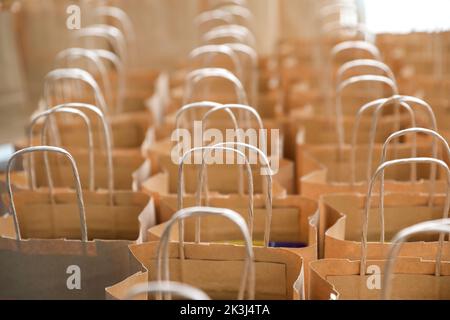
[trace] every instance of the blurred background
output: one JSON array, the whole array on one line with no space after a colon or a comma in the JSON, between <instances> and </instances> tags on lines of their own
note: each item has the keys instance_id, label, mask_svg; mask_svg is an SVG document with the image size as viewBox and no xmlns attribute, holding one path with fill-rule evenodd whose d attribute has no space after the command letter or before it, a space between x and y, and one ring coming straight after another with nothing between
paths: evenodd
<instances>
[{"instance_id":1,"label":"blurred background","mask_svg":"<svg viewBox=\"0 0 450 320\"><path fill-rule=\"evenodd\" d=\"M0 146L23 135L23 128L31 112L35 109L41 93L43 76L54 67L54 57L61 50L71 45L71 31L66 27L67 7L73 3L81 7L81 26L100 22L91 14L93 6L104 3L120 7L126 11L132 19L136 34L136 53L133 62L135 68L173 69L197 43L197 28L192 22L194 18L202 9L206 0L121 0L0 0L0 114ZM359 0L357 2L360 13L370 30L377 33L388 32L433 31L447 29L450 25L450 0ZM298 37L306 38L315 36L318 29L314 20L315 0L249 0L248 4L256 19L255 24L257 49L260 54L268 55L273 54L279 39Z\"/></svg>"}]
</instances>

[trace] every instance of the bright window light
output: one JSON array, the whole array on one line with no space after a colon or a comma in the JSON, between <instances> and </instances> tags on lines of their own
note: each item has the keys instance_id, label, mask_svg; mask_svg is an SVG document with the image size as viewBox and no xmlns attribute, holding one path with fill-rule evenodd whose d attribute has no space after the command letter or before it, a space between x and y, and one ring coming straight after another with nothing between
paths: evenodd
<instances>
[{"instance_id":1,"label":"bright window light","mask_svg":"<svg viewBox=\"0 0 450 320\"><path fill-rule=\"evenodd\" d=\"M450 29L450 0L363 0L365 10L366 24L371 31L377 33L385 32L404 33L414 31L441 31Z\"/></svg>"}]
</instances>

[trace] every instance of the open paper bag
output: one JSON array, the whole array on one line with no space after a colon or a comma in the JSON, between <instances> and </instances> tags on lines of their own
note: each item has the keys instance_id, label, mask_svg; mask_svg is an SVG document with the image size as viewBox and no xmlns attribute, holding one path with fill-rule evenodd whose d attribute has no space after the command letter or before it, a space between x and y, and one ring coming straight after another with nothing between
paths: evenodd
<instances>
[{"instance_id":1,"label":"open paper bag","mask_svg":"<svg viewBox=\"0 0 450 320\"><path fill-rule=\"evenodd\" d=\"M139 245L130 245L130 250L142 263L148 271L144 273L137 273L117 284L106 289L107 298L124 299L128 297L131 288L138 283L159 280L171 280L188 284L202 290L213 299L269 299L269 300L302 298L302 292L297 289L303 286L303 270L301 257L285 249L275 248L252 247L250 234L243 218L232 210L220 208L198 207L192 207L181 210L174 215L168 223L160 242L150 242ZM229 219L238 225L244 238L244 246L227 244L207 243L192 243L184 242L182 238L179 243L170 242L169 235L174 225L189 217L199 217L208 215L216 215Z\"/></svg>"},{"instance_id":2,"label":"open paper bag","mask_svg":"<svg viewBox=\"0 0 450 320\"><path fill-rule=\"evenodd\" d=\"M151 200L146 194L138 193L109 191L103 192L82 191L77 168L72 156L65 150L55 147L31 147L15 153L9 162L7 180L9 197L15 232L15 237L1 236L0 241L0 296L4 299L104 299L104 288L142 269L139 263L129 252L128 245L136 241L141 242L147 237L145 232L154 222L153 208ZM11 163L18 156L37 151L62 153L70 160L72 173L75 177L75 191L67 189L19 190L13 195L9 178Z\"/></svg>"}]
</instances>

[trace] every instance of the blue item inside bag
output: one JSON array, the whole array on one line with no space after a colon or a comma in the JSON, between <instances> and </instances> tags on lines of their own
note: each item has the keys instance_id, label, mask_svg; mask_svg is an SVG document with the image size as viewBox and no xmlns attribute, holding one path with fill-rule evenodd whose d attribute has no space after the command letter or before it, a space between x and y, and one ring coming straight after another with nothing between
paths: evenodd
<instances>
[{"instance_id":1,"label":"blue item inside bag","mask_svg":"<svg viewBox=\"0 0 450 320\"><path fill-rule=\"evenodd\" d=\"M302 248L307 247L307 245L306 243L298 242L282 242L270 241L269 243L269 247L273 247L280 248L278 247L289 248Z\"/></svg>"}]
</instances>

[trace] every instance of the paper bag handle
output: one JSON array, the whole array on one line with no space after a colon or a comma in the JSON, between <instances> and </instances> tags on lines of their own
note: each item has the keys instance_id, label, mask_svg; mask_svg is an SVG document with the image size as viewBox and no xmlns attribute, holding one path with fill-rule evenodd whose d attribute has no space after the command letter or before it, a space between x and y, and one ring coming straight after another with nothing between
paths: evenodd
<instances>
[{"instance_id":1,"label":"paper bag handle","mask_svg":"<svg viewBox=\"0 0 450 320\"><path fill-rule=\"evenodd\" d=\"M363 36L364 40L368 42L373 43L373 36L369 30L366 25L360 23L355 25L342 24L341 22L331 22L326 24L321 28L321 32L322 36L327 35L333 35L331 34L336 33L347 30L352 31L353 31Z\"/></svg>"},{"instance_id":2,"label":"paper bag handle","mask_svg":"<svg viewBox=\"0 0 450 320\"><path fill-rule=\"evenodd\" d=\"M118 75L117 84L118 85L117 94L116 109L117 113L123 112L123 106L126 88L127 88L127 82L125 70L124 66L122 62L116 54L110 51L102 49L92 49L99 57L111 63L115 68Z\"/></svg>"},{"instance_id":3,"label":"paper bag handle","mask_svg":"<svg viewBox=\"0 0 450 320\"><path fill-rule=\"evenodd\" d=\"M223 106L222 104L210 101L202 101L200 102L196 102L185 105L176 112L175 126L176 130L180 130L180 124L181 120L180 120L185 113L190 110L200 108L215 108ZM235 129L238 129L238 123L236 118L233 112L228 108L224 108L224 110L230 118L232 122Z\"/></svg>"},{"instance_id":4,"label":"paper bag handle","mask_svg":"<svg viewBox=\"0 0 450 320\"><path fill-rule=\"evenodd\" d=\"M266 176L266 189L264 193L266 194L266 215L265 224L264 241L265 247L268 247L270 239L271 224L272 216L273 205L272 204L273 200L272 193L272 175L273 175L268 158L267 157L264 152L263 152L255 146L240 142L226 142L214 145L213 148L219 147L220 148L227 148L231 146L237 149L241 148L245 148L258 154L262 161L264 166L266 167L264 172L261 173ZM200 179L199 190L202 190L202 185L206 177L205 163L204 161L200 173ZM254 221L254 215L249 217L250 219L249 227L250 229L250 233L253 237ZM204 154L205 155L213 149L207 149ZM250 189L249 191L249 198L253 202L253 195L250 198ZM253 193L253 187L251 191ZM253 210L253 204L252 207Z\"/></svg>"},{"instance_id":5,"label":"paper bag handle","mask_svg":"<svg viewBox=\"0 0 450 320\"><path fill-rule=\"evenodd\" d=\"M402 244L411 236L423 233L435 232L439 232L441 237L435 262L435 276L440 276L441 271L441 267L443 243L444 234L450 234L450 219L442 219L440 220L436 220L419 223L410 227L403 229L394 236L385 265L382 289L382 299L386 300L389 298L391 291L393 271L396 258L397 258Z\"/></svg>"},{"instance_id":6,"label":"paper bag handle","mask_svg":"<svg viewBox=\"0 0 450 320\"><path fill-rule=\"evenodd\" d=\"M206 33L202 37L202 41L205 43L209 43L212 41L224 38L232 38L237 39L239 43L243 43L255 48L256 41L255 37L251 31L247 28L243 26L239 25L226 25L224 26L219 26L212 29Z\"/></svg>"},{"instance_id":7,"label":"paper bag handle","mask_svg":"<svg viewBox=\"0 0 450 320\"><path fill-rule=\"evenodd\" d=\"M337 134L339 149L342 151L345 141L344 136L343 121L342 98L342 94L344 90L348 87L357 83L367 82L384 84L390 87L394 96L398 93L398 89L396 83L389 78L384 76L370 75L360 75L358 76L351 77L345 80L338 86L336 94L336 117L337 125L336 123Z\"/></svg>"},{"instance_id":8,"label":"paper bag handle","mask_svg":"<svg viewBox=\"0 0 450 320\"><path fill-rule=\"evenodd\" d=\"M132 46L134 50L136 41L136 36L134 31L133 24L130 18L125 11L118 7L112 6L101 6L94 9L95 14L100 17L104 16L105 17L110 17L115 19L120 22L123 32L124 38L128 40L128 41Z\"/></svg>"},{"instance_id":9,"label":"paper bag handle","mask_svg":"<svg viewBox=\"0 0 450 320\"><path fill-rule=\"evenodd\" d=\"M225 23L223 24L233 24L234 22L232 13L227 11L218 9L213 9L215 10L211 10L205 11L201 13L194 19L194 23L197 27L200 30L202 25L212 21L221 21Z\"/></svg>"},{"instance_id":10,"label":"paper bag handle","mask_svg":"<svg viewBox=\"0 0 450 320\"><path fill-rule=\"evenodd\" d=\"M79 39L87 37L96 37L105 39L110 44L113 49L119 56L122 62L127 63L128 59L125 39L123 33L117 28L109 25L98 24L85 27L80 29L74 32L75 39Z\"/></svg>"},{"instance_id":11,"label":"paper bag handle","mask_svg":"<svg viewBox=\"0 0 450 320\"><path fill-rule=\"evenodd\" d=\"M202 119L202 128L204 133L206 126L206 121L212 114L217 112L221 110L231 109L235 109L239 110L241 116L244 111L246 116L240 118L244 118L246 127L250 127L250 123L248 115L252 115L256 120L258 124L260 131L263 135L262 140L263 145L261 146L265 153L267 153L267 147L265 144L267 140L266 133L264 129L263 122L258 112L252 107L247 105L237 104L224 104L226 105L218 106L209 110L205 113Z\"/></svg>"},{"instance_id":12,"label":"paper bag handle","mask_svg":"<svg viewBox=\"0 0 450 320\"><path fill-rule=\"evenodd\" d=\"M371 67L379 70L385 73L385 76L389 78L396 83L396 79L394 74L390 67L384 63L380 61L372 59L355 59L357 60L352 60L345 63L340 66L337 72L337 76L336 83L339 84L343 81L344 74L350 70L359 68L360 67Z\"/></svg>"},{"instance_id":13,"label":"paper bag handle","mask_svg":"<svg viewBox=\"0 0 450 320\"><path fill-rule=\"evenodd\" d=\"M96 106L97 104L103 112L108 112L108 107L100 88L97 83L94 79L91 74L84 70L77 68L65 68L63 69L56 69L52 71L47 74L44 80L44 98L47 108L49 108L51 104L50 101L50 83L54 81L62 80L66 79L79 80L87 84L93 91L96 102Z\"/></svg>"},{"instance_id":14,"label":"paper bag handle","mask_svg":"<svg viewBox=\"0 0 450 320\"><path fill-rule=\"evenodd\" d=\"M155 280L154 282L142 283L136 285L131 288L126 296L125 300L131 300L138 295L151 293L152 294L158 293L159 294L174 294L182 298L190 300L211 300L209 296L201 290L192 286L185 284L176 282L168 281L161 281L157 282Z\"/></svg>"},{"instance_id":15,"label":"paper bag handle","mask_svg":"<svg viewBox=\"0 0 450 320\"><path fill-rule=\"evenodd\" d=\"M251 72L250 97L250 101L252 105L258 105L258 92L259 74L258 59L258 55L255 50L255 49L247 45L240 43L228 43L224 45L229 47L235 51L247 56L251 62Z\"/></svg>"},{"instance_id":16,"label":"paper bag handle","mask_svg":"<svg viewBox=\"0 0 450 320\"><path fill-rule=\"evenodd\" d=\"M396 132L392 134L388 137L383 145L381 161L380 163L384 163L386 159L387 153L387 148L390 142L394 139L412 133L422 133L433 137L432 150L432 158L438 158L438 152L436 140L439 140L444 147L444 148L450 160L450 149L448 144L446 140L439 134L435 131L429 129L423 128L415 128L413 127ZM429 204L431 207L431 201L435 191L435 183L437 174L435 165L432 165L430 172L430 183L431 187ZM381 183L380 186L384 194L384 179L385 177L383 172L380 179ZM384 208L383 198L380 198L380 206L381 212ZM411 157L416 157L415 149ZM382 214L384 215L383 211Z\"/></svg>"},{"instance_id":17,"label":"paper bag handle","mask_svg":"<svg viewBox=\"0 0 450 320\"><path fill-rule=\"evenodd\" d=\"M227 1L222 1L222 3L219 3L213 7L213 10L220 10L222 11L231 13L233 16L238 17L246 21L250 20L254 18L254 14L252 12L248 7L248 4L246 0L229 0Z\"/></svg>"},{"instance_id":18,"label":"paper bag handle","mask_svg":"<svg viewBox=\"0 0 450 320\"><path fill-rule=\"evenodd\" d=\"M219 5L214 8L229 13L233 16L234 23L237 24L242 25L238 19L240 19L244 22L244 26L249 28L253 30L254 25L255 21L255 17L251 10L249 9L247 4L242 4L236 3L239 1L228 1L231 3L227 3Z\"/></svg>"},{"instance_id":19,"label":"paper bag handle","mask_svg":"<svg viewBox=\"0 0 450 320\"><path fill-rule=\"evenodd\" d=\"M337 55L345 51L356 50L360 50L364 51L368 53L376 60L382 60L381 55L379 49L373 44L369 42L365 41L343 41L334 46L331 51L330 56L331 54L331 59L334 60L335 59Z\"/></svg>"},{"instance_id":20,"label":"paper bag handle","mask_svg":"<svg viewBox=\"0 0 450 320\"><path fill-rule=\"evenodd\" d=\"M355 11L355 14L357 14L357 8L355 3L351 2L350 3L346 2L341 3L336 3L331 4L323 6L319 10L319 16L322 20L328 16L335 13L341 13L343 9L350 9Z\"/></svg>"},{"instance_id":21,"label":"paper bag handle","mask_svg":"<svg viewBox=\"0 0 450 320\"><path fill-rule=\"evenodd\" d=\"M430 123L433 131L437 131L437 124L435 116L431 107L424 101L413 97L405 96L395 95L383 101L377 106L372 118L371 130L369 136L370 141L369 142L368 167L368 180L370 177L372 165L372 158L375 141L375 137L376 133L377 125L380 113L385 106L391 103L415 103L426 111L430 119ZM436 169L434 164L432 164L431 173L435 172ZM417 174L416 173L414 168L413 175Z\"/></svg>"},{"instance_id":22,"label":"paper bag handle","mask_svg":"<svg viewBox=\"0 0 450 320\"><path fill-rule=\"evenodd\" d=\"M212 56L221 54L229 58L233 65L235 73L238 79L242 79L243 75L242 65L235 52L235 51L228 46L224 45L217 45L212 44L208 45L203 45L192 50L189 54L189 60L193 60L197 59L202 56L207 56L207 60L202 67L209 67Z\"/></svg>"},{"instance_id":23,"label":"paper bag handle","mask_svg":"<svg viewBox=\"0 0 450 320\"><path fill-rule=\"evenodd\" d=\"M246 42L244 36L240 35L242 34L232 33L228 33L230 34L222 34L216 35L218 34L209 35L210 39L209 38L207 42L204 38L204 36L202 39L203 43L210 43L216 40L226 38L231 38L238 43L244 43ZM223 42L226 42L224 39Z\"/></svg>"},{"instance_id":24,"label":"paper bag handle","mask_svg":"<svg viewBox=\"0 0 450 320\"><path fill-rule=\"evenodd\" d=\"M247 291L248 299L253 301L255 294L255 272L254 257L251 237L245 221L239 214L232 210L224 208L202 207L192 207L182 209L175 213L169 221L168 221L160 239L158 250L156 265L158 281L170 279L169 270L168 246L171 231L174 224L182 222L185 218L192 217L199 217L207 215L221 216L230 220L238 226L244 238L246 258L245 258L244 271L242 275L238 298L240 300L244 299L245 290ZM180 252L180 258L184 261L184 239L181 234L179 238ZM164 276L162 276L162 268L164 271Z\"/></svg>"},{"instance_id":25,"label":"paper bag handle","mask_svg":"<svg viewBox=\"0 0 450 320\"><path fill-rule=\"evenodd\" d=\"M7 190L10 202L11 212L13 217L16 235L16 240L22 240L18 219L15 207L11 183L11 168L16 157L29 153L38 152L52 152L62 154L67 157L71 165L74 178L78 205L81 230L81 238L83 242L87 242L88 238L86 220L84 201L83 200L81 184L79 175L75 160L69 152L61 148L49 146L33 146L15 152L8 161L7 166L7 171L6 180Z\"/></svg>"},{"instance_id":26,"label":"paper bag handle","mask_svg":"<svg viewBox=\"0 0 450 320\"><path fill-rule=\"evenodd\" d=\"M356 115L354 124L352 132L352 143L350 164L351 168L351 185L354 185L356 182L356 154L357 136L359 131L359 127L363 113L368 110L376 107L380 106L385 99L379 99L368 103L359 109ZM416 121L415 114L411 107L405 102L400 102L398 105L406 110L409 114L411 123L411 127L416 127ZM374 146L370 144L371 138L369 138L369 152L367 168L367 181L369 181L371 176L372 161L371 158L373 155L373 150ZM416 181L416 165L417 164L413 163L413 168L411 172L411 180ZM416 151L416 139L414 139L412 152L415 153ZM377 132L372 130L371 135L375 136ZM377 125L372 120L372 127ZM400 127L400 123L396 123L396 127ZM397 149L397 142L395 145L395 152ZM397 116L396 120L400 120Z\"/></svg>"},{"instance_id":27,"label":"paper bag handle","mask_svg":"<svg viewBox=\"0 0 450 320\"><path fill-rule=\"evenodd\" d=\"M247 9L248 5L248 1L246 0L223 0L219 1L215 1L217 2L213 5L212 6L213 9L219 9L223 10L224 8L229 6L232 7L237 7Z\"/></svg>"},{"instance_id":28,"label":"paper bag handle","mask_svg":"<svg viewBox=\"0 0 450 320\"><path fill-rule=\"evenodd\" d=\"M101 110L95 106L89 104L81 103L75 102L77 103L67 103L56 106L50 110L57 110L63 108L67 108L88 110L94 113L99 120L102 125L102 129L104 138L105 146L105 150L107 159L108 181L109 202L112 206L114 203L114 173L113 158L112 153L113 143L111 134L111 130L105 117Z\"/></svg>"},{"instance_id":29,"label":"paper bag handle","mask_svg":"<svg viewBox=\"0 0 450 320\"><path fill-rule=\"evenodd\" d=\"M89 165L89 190L94 192L95 188L94 158L93 145L93 139L91 123L88 117L83 112L73 108L61 107L63 108L53 108L42 112L36 115L32 118L28 127L28 144L31 148L33 144L33 130L35 125L41 118L45 118L45 121L42 127L41 134L41 145L47 145L46 138L45 140L46 134L47 121L52 114L57 113L67 113L79 116L85 123L88 133L88 143ZM29 189L33 191L36 189L36 184L35 169L33 153L32 152L28 158L28 169L27 171L28 175ZM54 186L47 153L44 153L44 157L45 169L47 176L49 191L54 203L53 186Z\"/></svg>"},{"instance_id":30,"label":"paper bag handle","mask_svg":"<svg viewBox=\"0 0 450 320\"><path fill-rule=\"evenodd\" d=\"M218 150L229 151L233 152L244 159L245 163L246 172L248 181L249 199L249 225L252 225L252 220L254 215L253 204L253 179L252 170L249 161L244 153L236 149L228 147L205 146L203 147L199 147L193 148L186 152L180 160L178 176L178 208L179 210L183 208L183 201L184 179L183 169L185 160L193 153L200 151L214 150ZM205 152L202 155L202 167L199 173L199 180L200 182L197 191L197 203L200 207L201 203L201 194L203 186L203 181L204 173L203 171L205 163L204 160ZM200 219L197 219L196 224L196 242L199 243L200 241ZM180 222L180 234L184 234L184 226ZM238 184L240 188L239 193L243 195L244 191L240 189L243 188L243 183Z\"/></svg>"},{"instance_id":31,"label":"paper bag handle","mask_svg":"<svg viewBox=\"0 0 450 320\"><path fill-rule=\"evenodd\" d=\"M185 152L180 159L178 177L178 188L179 192L183 192L184 188L184 175L183 177L184 164L187 158L199 151L214 150L219 147L212 146L203 146L201 147L195 147ZM244 166L246 167L247 175L248 177L252 177L251 172L251 168L248 160L244 153L235 149L230 148L226 148L220 147L225 151L233 151L245 161ZM238 189L239 194L244 195L243 184L243 177L240 173L240 181L238 185L239 191ZM204 159L205 154L202 154L201 163L202 167L205 164ZM253 183L252 178L249 178L249 184L250 182L253 190ZM182 203L180 203L178 208L182 208ZM199 173L199 178L204 175Z\"/></svg>"},{"instance_id":32,"label":"paper bag handle","mask_svg":"<svg viewBox=\"0 0 450 320\"><path fill-rule=\"evenodd\" d=\"M192 97L193 87L200 81L207 78L222 78L230 82L233 84L238 102L241 104L248 104L247 96L244 88L242 84L238 78L234 74L227 70L222 68L205 68L201 69L198 69L191 72L187 75L185 89L183 97L183 105L188 104L188 100Z\"/></svg>"},{"instance_id":33,"label":"paper bag handle","mask_svg":"<svg viewBox=\"0 0 450 320\"><path fill-rule=\"evenodd\" d=\"M253 116L256 120L258 124L260 130L263 130L264 128L262 119L258 112L252 107L247 105L237 104L223 104L225 105L220 105L213 108L207 111L204 115L202 119L203 129L205 129L206 125L206 120L213 114L221 110L225 110L236 109L240 111L244 111Z\"/></svg>"},{"instance_id":34,"label":"paper bag handle","mask_svg":"<svg viewBox=\"0 0 450 320\"><path fill-rule=\"evenodd\" d=\"M384 173L385 168L390 167L395 165L408 164L415 162L418 163L427 163L431 164L433 163L442 167L446 171L447 179L447 189L445 206L444 207L443 218L448 218L448 214L450 207L450 171L447 165L442 161L437 159L424 157L420 158L412 158L398 159L385 162L380 165L374 174L369 184L367 195L366 194L365 208L363 212L362 223L361 257L361 275L364 272L366 263L367 251L368 220L371 203L372 192L376 181L379 176ZM382 216L380 210L380 219L381 231L380 242L385 243L384 234L384 216ZM384 189L380 188L380 200L384 195Z\"/></svg>"},{"instance_id":35,"label":"paper bag handle","mask_svg":"<svg viewBox=\"0 0 450 320\"><path fill-rule=\"evenodd\" d=\"M55 59L57 68L65 59L67 63L67 67L71 67L69 61L72 59L81 58L85 58L91 61L95 66L100 75L103 86L105 90L105 94L109 100L108 105L112 105L112 89L110 79L108 75L107 70L103 62L95 51L87 49L81 48L68 48L58 53ZM79 67L83 70L84 68Z\"/></svg>"},{"instance_id":36,"label":"paper bag handle","mask_svg":"<svg viewBox=\"0 0 450 320\"><path fill-rule=\"evenodd\" d=\"M214 102L205 101L201 102L195 102L184 106L176 112L176 132L178 132L180 125L180 119L185 112L192 109L199 108L216 108L224 105ZM235 130L237 131L239 127L237 120L233 112L228 108L222 108L229 116L233 124ZM240 193L243 193L243 173L240 169L240 175L239 184L238 188ZM202 132L205 132L205 128L203 125ZM181 152L178 148L178 154ZM202 124L204 123L202 119Z\"/></svg>"}]
</instances>

